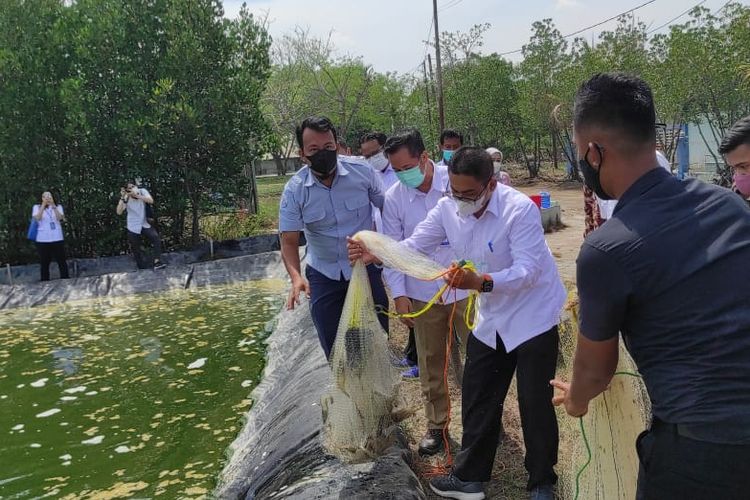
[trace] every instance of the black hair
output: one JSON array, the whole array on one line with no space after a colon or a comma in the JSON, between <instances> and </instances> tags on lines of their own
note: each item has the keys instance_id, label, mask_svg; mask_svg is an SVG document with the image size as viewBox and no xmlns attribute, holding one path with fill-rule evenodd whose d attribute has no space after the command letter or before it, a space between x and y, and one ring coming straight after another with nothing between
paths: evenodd
<instances>
[{"instance_id":1,"label":"black hair","mask_svg":"<svg viewBox=\"0 0 750 500\"><path fill-rule=\"evenodd\" d=\"M468 175L483 183L487 182L492 178L494 171L492 159L489 153L480 147L470 146L461 146L454 154L448 167L451 174L458 175Z\"/></svg>"},{"instance_id":2,"label":"black hair","mask_svg":"<svg viewBox=\"0 0 750 500\"><path fill-rule=\"evenodd\" d=\"M384 133L380 132L370 132L363 135L360 139L360 145L373 140L377 141L381 148L386 143L387 137Z\"/></svg>"},{"instance_id":3,"label":"black hair","mask_svg":"<svg viewBox=\"0 0 750 500\"><path fill-rule=\"evenodd\" d=\"M384 151L387 156L395 153L403 147L407 148L411 156L418 157L425 151L425 146L420 132L416 129L412 128L397 133L388 138L384 146Z\"/></svg>"},{"instance_id":4,"label":"black hair","mask_svg":"<svg viewBox=\"0 0 750 500\"><path fill-rule=\"evenodd\" d=\"M303 131L308 128L321 133L328 132L332 132L334 138L334 142L337 142L337 132L333 124L329 118L322 116L313 116L305 119L296 129L296 137L299 147L303 149Z\"/></svg>"},{"instance_id":5,"label":"black hair","mask_svg":"<svg viewBox=\"0 0 750 500\"><path fill-rule=\"evenodd\" d=\"M745 144L750 145L750 115L748 115L734 123L724 136L719 147L718 151L721 155L725 155L731 152L741 145Z\"/></svg>"},{"instance_id":6,"label":"black hair","mask_svg":"<svg viewBox=\"0 0 750 500\"><path fill-rule=\"evenodd\" d=\"M462 145L464 139L462 134L457 131L453 129L444 129L440 135L440 144L442 145L447 138L455 138L459 140Z\"/></svg>"},{"instance_id":7,"label":"black hair","mask_svg":"<svg viewBox=\"0 0 750 500\"><path fill-rule=\"evenodd\" d=\"M656 142L656 116L652 92L648 84L638 77L622 73L598 73L582 84L576 93L574 107L574 128L599 127L610 130L615 129L632 143L639 145Z\"/></svg>"}]
</instances>

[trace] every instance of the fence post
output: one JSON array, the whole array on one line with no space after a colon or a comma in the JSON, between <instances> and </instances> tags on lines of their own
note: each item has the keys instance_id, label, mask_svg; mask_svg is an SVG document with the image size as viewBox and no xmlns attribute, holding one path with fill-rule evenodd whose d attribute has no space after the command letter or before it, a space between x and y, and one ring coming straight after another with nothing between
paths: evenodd
<instances>
[{"instance_id":1,"label":"fence post","mask_svg":"<svg viewBox=\"0 0 750 500\"><path fill-rule=\"evenodd\" d=\"M251 175L251 191L252 189L251 198L251 203L252 207L250 213L257 214L259 210L258 203L258 197L256 175L255 169L257 162L258 164L258 159L253 159L251 163L250 171Z\"/></svg>"},{"instance_id":2,"label":"fence post","mask_svg":"<svg viewBox=\"0 0 750 500\"><path fill-rule=\"evenodd\" d=\"M11 266L8 262L6 265L8 275L9 285L13 286L13 282Z\"/></svg>"},{"instance_id":3,"label":"fence post","mask_svg":"<svg viewBox=\"0 0 750 500\"><path fill-rule=\"evenodd\" d=\"M679 136L677 144L678 166L678 178L683 179L688 175L689 169L689 147L688 124L684 123L681 127L681 132Z\"/></svg>"}]
</instances>

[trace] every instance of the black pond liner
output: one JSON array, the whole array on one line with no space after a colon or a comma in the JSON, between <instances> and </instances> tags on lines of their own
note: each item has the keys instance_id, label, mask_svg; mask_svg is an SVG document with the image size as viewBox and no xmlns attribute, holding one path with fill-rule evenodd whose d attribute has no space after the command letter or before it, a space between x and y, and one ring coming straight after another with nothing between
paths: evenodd
<instances>
[{"instance_id":1,"label":"black pond liner","mask_svg":"<svg viewBox=\"0 0 750 500\"><path fill-rule=\"evenodd\" d=\"M204 242L194 248L162 254L162 261L171 266L181 266L214 260L218 260L277 251L281 250L278 234L265 234L236 240L216 241L212 245L208 242ZM116 256L96 258L68 258L68 265L71 277L78 278L137 271L137 267L131 254ZM38 263L11 267L9 276L7 268L0 268L0 286L5 285L39 282L40 272ZM50 267L50 276L54 280L59 278L59 271L57 266L54 262ZM305 246L304 235L301 235L300 245Z\"/></svg>"},{"instance_id":2,"label":"black pond liner","mask_svg":"<svg viewBox=\"0 0 750 500\"><path fill-rule=\"evenodd\" d=\"M394 427L396 445L373 462L349 466L327 453L322 444L321 398L331 380L330 368L319 345L307 302L293 310L280 313L273 332L267 340L267 362L263 379L251 394L254 404L248 415L244 428L228 450L229 460L221 474L215 497L225 499L405 499L426 499L419 481L409 466L411 455L401 428Z\"/></svg>"}]
</instances>

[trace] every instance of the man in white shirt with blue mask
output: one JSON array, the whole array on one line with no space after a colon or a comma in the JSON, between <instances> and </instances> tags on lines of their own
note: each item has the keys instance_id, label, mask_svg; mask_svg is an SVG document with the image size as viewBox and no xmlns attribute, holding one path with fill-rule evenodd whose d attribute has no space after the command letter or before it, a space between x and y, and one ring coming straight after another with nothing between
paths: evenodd
<instances>
[{"instance_id":1,"label":"man in white shirt with blue mask","mask_svg":"<svg viewBox=\"0 0 750 500\"><path fill-rule=\"evenodd\" d=\"M394 170L384 151L384 147L388 137L382 132L373 131L363 135L360 140L360 153L380 177L384 193L388 191L390 187L399 182ZM401 375L408 379L415 379L419 378L418 356L414 328L410 325L407 344L404 350L403 357L397 362L398 366L404 369ZM373 208L373 223L376 231L383 234L383 222L381 210Z\"/></svg>"},{"instance_id":2,"label":"man in white shirt with blue mask","mask_svg":"<svg viewBox=\"0 0 750 500\"><path fill-rule=\"evenodd\" d=\"M414 319L402 319L403 323L415 330L415 337L420 379L428 428L419 445L419 455L434 455L444 449L449 417L449 391L445 382L446 346L451 330L457 334L462 345L466 344L469 330L462 319L467 305L467 292L460 291L445 297L445 303L435 305L422 315ZM413 128L391 136L385 144L384 150L400 182L386 192L383 213L384 234L398 241L409 238L417 227L445 195L448 184L448 167L434 164L428 157L421 134ZM393 296L397 313L403 314L423 309L439 290L442 283L419 280L387 268L383 274ZM448 268L457 257L446 240L430 256L436 261ZM455 301L456 309L451 329L450 322Z\"/></svg>"},{"instance_id":3,"label":"man in white shirt with blue mask","mask_svg":"<svg viewBox=\"0 0 750 500\"><path fill-rule=\"evenodd\" d=\"M525 465L529 475L527 486L533 500L553 500L559 436L556 415L550 399L552 393L548 378L554 376L558 354L558 321L566 296L554 259L546 243L538 209L525 194L496 182L490 155L480 148L464 147L456 152L449 166L450 197L443 198L402 244L430 256L446 239L457 256L473 262L479 273L455 267L447 277L457 288L480 291L477 324L467 343L462 392L462 413L463 431L462 448L456 457L452 474L432 479L431 489L441 497L463 500L479 500L485 498L484 483L490 480L499 438L501 408L514 373L517 377L519 405L526 452ZM363 259L367 262L375 259L360 242L349 241L349 260Z\"/></svg>"},{"instance_id":4,"label":"man in white shirt with blue mask","mask_svg":"<svg viewBox=\"0 0 750 500\"><path fill-rule=\"evenodd\" d=\"M441 132L439 145L441 152L441 161L437 164L442 165L449 165L454 154L459 148L463 146L463 135L453 129L446 129Z\"/></svg>"}]
</instances>

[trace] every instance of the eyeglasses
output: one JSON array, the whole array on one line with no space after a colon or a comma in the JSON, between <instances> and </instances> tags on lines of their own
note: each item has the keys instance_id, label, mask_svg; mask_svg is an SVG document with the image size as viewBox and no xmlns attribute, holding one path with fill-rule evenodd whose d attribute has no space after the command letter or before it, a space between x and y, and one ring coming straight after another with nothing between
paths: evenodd
<instances>
[{"instance_id":1,"label":"eyeglasses","mask_svg":"<svg viewBox=\"0 0 750 500\"><path fill-rule=\"evenodd\" d=\"M475 202L481 198L488 186L489 182L484 185L482 189L476 196L472 198L472 197L457 195L453 192L451 185L449 187L446 194L451 198L457 201L468 202Z\"/></svg>"}]
</instances>

